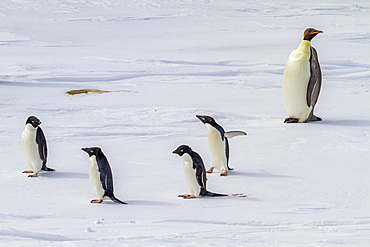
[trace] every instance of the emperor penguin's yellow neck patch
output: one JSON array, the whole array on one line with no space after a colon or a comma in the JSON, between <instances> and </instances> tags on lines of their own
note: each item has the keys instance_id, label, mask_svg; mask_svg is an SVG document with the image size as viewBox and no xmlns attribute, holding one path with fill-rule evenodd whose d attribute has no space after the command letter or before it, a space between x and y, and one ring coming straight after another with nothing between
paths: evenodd
<instances>
[{"instance_id":1,"label":"emperor penguin's yellow neck patch","mask_svg":"<svg viewBox=\"0 0 370 247\"><path fill-rule=\"evenodd\" d=\"M311 45L309 41L305 40L302 40L300 44L296 50L302 53L306 54L310 54L310 49Z\"/></svg>"}]
</instances>

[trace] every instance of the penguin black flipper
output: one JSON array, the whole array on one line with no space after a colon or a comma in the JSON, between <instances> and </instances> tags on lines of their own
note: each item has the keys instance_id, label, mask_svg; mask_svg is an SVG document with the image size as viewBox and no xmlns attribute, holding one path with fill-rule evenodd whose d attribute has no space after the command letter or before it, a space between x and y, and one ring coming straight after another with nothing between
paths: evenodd
<instances>
[{"instance_id":1,"label":"penguin black flipper","mask_svg":"<svg viewBox=\"0 0 370 247\"><path fill-rule=\"evenodd\" d=\"M227 138L225 136L225 151L227 163L228 170L232 170L235 168L230 168L229 165L229 154L230 156L229 147L229 143Z\"/></svg>"},{"instance_id":2,"label":"penguin black flipper","mask_svg":"<svg viewBox=\"0 0 370 247\"><path fill-rule=\"evenodd\" d=\"M108 196L109 197L113 195L113 179L112 172L110 168L109 163L106 157L105 157L103 153L99 153L96 158L100 175L100 180L103 188L105 192L104 196Z\"/></svg>"},{"instance_id":3,"label":"penguin black flipper","mask_svg":"<svg viewBox=\"0 0 370 247\"><path fill-rule=\"evenodd\" d=\"M225 136L225 130L222 128L223 127L217 124L214 125L214 126L220 133L222 140L224 140Z\"/></svg>"},{"instance_id":4,"label":"penguin black flipper","mask_svg":"<svg viewBox=\"0 0 370 247\"><path fill-rule=\"evenodd\" d=\"M322 80L322 75L320 66L316 49L315 48L311 46L310 67L310 74L311 74L307 90L306 99L308 107L312 106L312 110L309 116L306 121L306 122L311 121L321 121L322 119L313 115L314 108L317 102L321 88Z\"/></svg>"},{"instance_id":5,"label":"penguin black flipper","mask_svg":"<svg viewBox=\"0 0 370 247\"><path fill-rule=\"evenodd\" d=\"M193 151L192 151L191 155L193 162L193 169L195 169L196 177L198 184L201 188L201 190L200 194L202 194L202 192L206 191L206 179L207 181L206 174L206 170L202 159L199 154Z\"/></svg>"},{"instance_id":6,"label":"penguin black flipper","mask_svg":"<svg viewBox=\"0 0 370 247\"><path fill-rule=\"evenodd\" d=\"M36 133L36 142L38 146L38 150L40 158L42 161L43 162L41 170L46 171L55 171L55 169L49 168L46 166L47 160L47 155L48 153L47 148L47 144L45 136L41 128L42 127L38 127Z\"/></svg>"}]
</instances>

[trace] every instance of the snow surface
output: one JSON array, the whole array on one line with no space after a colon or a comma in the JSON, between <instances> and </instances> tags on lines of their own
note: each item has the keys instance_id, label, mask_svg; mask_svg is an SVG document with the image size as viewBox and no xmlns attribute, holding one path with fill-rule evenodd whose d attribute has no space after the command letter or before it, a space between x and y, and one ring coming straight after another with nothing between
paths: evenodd
<instances>
[{"instance_id":1,"label":"snow surface","mask_svg":"<svg viewBox=\"0 0 370 247\"><path fill-rule=\"evenodd\" d=\"M125 246L370 246L370 61L370 3L366 1L193 1L149 0L129 1L107 0L2 0L0 4L0 55L1 161L0 246L91 246L103 244ZM303 124L284 124L285 113L282 94L282 74L288 54L299 45L303 32L308 26L323 30L311 43L318 51L323 73L322 89L315 115L324 118L322 122ZM176 195L189 193L183 173L181 158L170 153L181 144L188 144L203 157L207 169L210 162L206 127L196 118L196 114L212 115L226 130L244 130L249 135L230 139L231 153L230 166L236 168L226 177L220 177L218 172L208 175L208 190L221 193L245 193L248 197L181 199ZM21 173L27 167L21 154L20 139L26 118L30 115L39 117L49 145L49 166L57 171L53 173L43 173L36 179ZM129 205L116 205L109 201L97 205L89 203L94 197L88 177L88 157L80 148L99 145L106 154L113 170L116 196ZM68 96L65 91L85 88L108 90L129 90L125 92Z\"/></svg>"}]
</instances>

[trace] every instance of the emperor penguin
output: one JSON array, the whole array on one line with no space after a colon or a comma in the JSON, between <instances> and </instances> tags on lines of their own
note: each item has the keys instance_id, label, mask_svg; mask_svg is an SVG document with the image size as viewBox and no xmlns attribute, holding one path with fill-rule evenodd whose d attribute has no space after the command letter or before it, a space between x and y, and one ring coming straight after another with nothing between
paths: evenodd
<instances>
[{"instance_id":1,"label":"emperor penguin","mask_svg":"<svg viewBox=\"0 0 370 247\"><path fill-rule=\"evenodd\" d=\"M192 150L189 146L185 145L181 145L171 153L176 154L183 158L183 164L185 179L190 190L190 194L179 195L179 197L184 197L182 198L187 199L201 197L207 197L228 196L223 194L214 193L207 191L206 186L206 180L207 182L206 174L206 170L202 159L199 154Z\"/></svg>"},{"instance_id":2,"label":"emperor penguin","mask_svg":"<svg viewBox=\"0 0 370 247\"><path fill-rule=\"evenodd\" d=\"M228 174L228 170L234 170L228 166L229 161L229 147L228 138L231 138L235 136L248 135L242 131L231 131L225 132L223 128L210 116L196 115L196 117L206 125L208 132L208 143L212 158L212 162L208 171L207 169L207 173L212 173L215 167L216 168L221 171L220 176L225 176Z\"/></svg>"},{"instance_id":3,"label":"emperor penguin","mask_svg":"<svg viewBox=\"0 0 370 247\"><path fill-rule=\"evenodd\" d=\"M288 59L284 70L283 79L283 93L285 109L289 117L285 119L284 123L296 123L298 122L303 123L311 121L321 121L322 119L314 115L314 109L317 102L321 87L322 77L317 51L311 45L311 40L318 34L324 32L311 28L307 28L304 33L302 40L298 48L291 53Z\"/></svg>"},{"instance_id":4,"label":"emperor penguin","mask_svg":"<svg viewBox=\"0 0 370 247\"><path fill-rule=\"evenodd\" d=\"M22 171L25 173L33 173L27 177L36 177L41 170L46 171L55 171L55 170L46 166L48 150L47 149L47 144L45 136L40 126L41 122L36 116L31 116L27 118L24 131L22 132L21 143L21 147L22 151L25 161L31 170Z\"/></svg>"},{"instance_id":5,"label":"emperor penguin","mask_svg":"<svg viewBox=\"0 0 370 247\"><path fill-rule=\"evenodd\" d=\"M110 198L113 202L121 204L128 204L120 200L115 197L113 191L113 177L112 172L110 166L106 157L102 151L100 147L93 147L89 148L82 148L82 150L86 152L90 156L89 167L89 178L95 194L98 199L91 200L91 203L102 203L103 199Z\"/></svg>"}]
</instances>

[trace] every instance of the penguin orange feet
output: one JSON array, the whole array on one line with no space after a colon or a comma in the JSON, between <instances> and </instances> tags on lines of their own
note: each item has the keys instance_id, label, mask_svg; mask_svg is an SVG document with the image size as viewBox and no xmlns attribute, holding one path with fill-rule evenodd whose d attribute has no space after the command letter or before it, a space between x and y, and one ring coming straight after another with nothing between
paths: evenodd
<instances>
[{"instance_id":1,"label":"penguin orange feet","mask_svg":"<svg viewBox=\"0 0 370 247\"><path fill-rule=\"evenodd\" d=\"M92 202L90 203L101 203L104 201L99 199L95 199L90 201Z\"/></svg>"},{"instance_id":2,"label":"penguin orange feet","mask_svg":"<svg viewBox=\"0 0 370 247\"><path fill-rule=\"evenodd\" d=\"M184 199L188 199L197 198L195 196L188 194L184 194L182 195L177 196L179 197L183 197Z\"/></svg>"},{"instance_id":3,"label":"penguin orange feet","mask_svg":"<svg viewBox=\"0 0 370 247\"><path fill-rule=\"evenodd\" d=\"M33 173L33 171L31 170L27 170L25 171L21 172L23 173Z\"/></svg>"},{"instance_id":4,"label":"penguin orange feet","mask_svg":"<svg viewBox=\"0 0 370 247\"><path fill-rule=\"evenodd\" d=\"M289 117L285 119L284 122L285 123L298 123L299 120L297 118L293 118Z\"/></svg>"},{"instance_id":5,"label":"penguin orange feet","mask_svg":"<svg viewBox=\"0 0 370 247\"><path fill-rule=\"evenodd\" d=\"M38 173L35 173L28 176L29 177L37 177L38 175Z\"/></svg>"},{"instance_id":6,"label":"penguin orange feet","mask_svg":"<svg viewBox=\"0 0 370 247\"><path fill-rule=\"evenodd\" d=\"M214 167L211 167L210 169L205 172L207 173L212 173L214 169Z\"/></svg>"},{"instance_id":7,"label":"penguin orange feet","mask_svg":"<svg viewBox=\"0 0 370 247\"><path fill-rule=\"evenodd\" d=\"M226 171L222 173L221 172L220 176L227 176L228 172L229 171Z\"/></svg>"}]
</instances>

